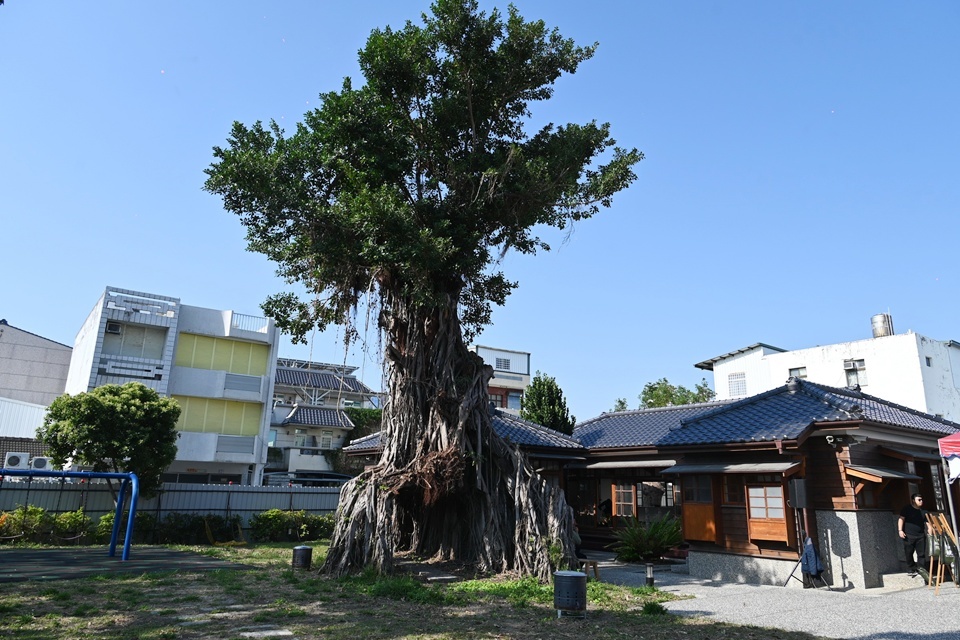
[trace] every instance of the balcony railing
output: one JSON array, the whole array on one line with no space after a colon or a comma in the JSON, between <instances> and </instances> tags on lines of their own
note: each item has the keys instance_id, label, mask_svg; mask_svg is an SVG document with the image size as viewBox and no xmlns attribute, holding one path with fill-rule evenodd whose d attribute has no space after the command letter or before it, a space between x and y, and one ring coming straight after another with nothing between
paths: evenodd
<instances>
[{"instance_id":1,"label":"balcony railing","mask_svg":"<svg viewBox=\"0 0 960 640\"><path fill-rule=\"evenodd\" d=\"M237 313L233 313L231 323L233 329L258 333L267 334L269 327L269 321L267 318L242 314Z\"/></svg>"}]
</instances>

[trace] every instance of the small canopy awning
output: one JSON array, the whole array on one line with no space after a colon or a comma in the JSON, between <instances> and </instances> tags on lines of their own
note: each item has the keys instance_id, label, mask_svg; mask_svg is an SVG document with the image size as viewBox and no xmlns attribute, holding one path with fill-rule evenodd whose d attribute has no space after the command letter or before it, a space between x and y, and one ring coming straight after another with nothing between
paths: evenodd
<instances>
[{"instance_id":1,"label":"small canopy awning","mask_svg":"<svg viewBox=\"0 0 960 640\"><path fill-rule=\"evenodd\" d=\"M960 432L952 435L939 439L938 443L940 454L944 459L949 468L948 483L953 484L960 476Z\"/></svg>"},{"instance_id":2,"label":"small canopy awning","mask_svg":"<svg viewBox=\"0 0 960 640\"><path fill-rule=\"evenodd\" d=\"M670 459L650 459L646 460L606 461L591 462L584 464L575 464L567 465L571 469L610 469L633 468L647 468L670 467L676 464L676 460Z\"/></svg>"},{"instance_id":3,"label":"small canopy awning","mask_svg":"<svg viewBox=\"0 0 960 640\"><path fill-rule=\"evenodd\" d=\"M905 460L921 460L931 462L938 462L940 458L937 454L928 452L920 451L904 448L888 446L881 446L879 449L881 453L890 457Z\"/></svg>"},{"instance_id":4,"label":"small canopy awning","mask_svg":"<svg viewBox=\"0 0 960 640\"><path fill-rule=\"evenodd\" d=\"M786 476L800 469L800 462L768 462L764 463L730 463L680 464L664 470L662 474L754 474L781 473Z\"/></svg>"},{"instance_id":5,"label":"small canopy awning","mask_svg":"<svg viewBox=\"0 0 960 640\"><path fill-rule=\"evenodd\" d=\"M942 457L947 458L954 456L960 456L960 432L959 432L948 436L947 436L938 440L939 449Z\"/></svg>"},{"instance_id":6,"label":"small canopy awning","mask_svg":"<svg viewBox=\"0 0 960 640\"><path fill-rule=\"evenodd\" d=\"M870 467L855 465L846 465L845 470L848 477L852 477L857 479L877 483L883 483L887 481L895 479L914 480L921 480L920 476L900 471L878 467Z\"/></svg>"}]
</instances>

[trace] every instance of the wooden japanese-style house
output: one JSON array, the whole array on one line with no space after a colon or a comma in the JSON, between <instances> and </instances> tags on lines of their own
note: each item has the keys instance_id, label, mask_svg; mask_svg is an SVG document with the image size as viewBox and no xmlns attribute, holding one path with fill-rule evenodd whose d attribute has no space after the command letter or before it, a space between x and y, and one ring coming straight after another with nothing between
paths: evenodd
<instances>
[{"instance_id":1,"label":"wooden japanese-style house","mask_svg":"<svg viewBox=\"0 0 960 640\"><path fill-rule=\"evenodd\" d=\"M665 478L661 471L676 464L673 454L663 454L656 444L683 421L723 406L716 402L607 413L577 425L572 436L590 452L586 461L567 464L566 497L574 512L585 547L601 549L615 540L613 532L628 519L635 517L647 523L668 513L680 517L680 508L675 499L675 477Z\"/></svg>"},{"instance_id":2,"label":"wooden japanese-style house","mask_svg":"<svg viewBox=\"0 0 960 640\"><path fill-rule=\"evenodd\" d=\"M792 378L785 386L689 417L656 442L659 454L677 459L677 464L663 470L664 476L678 480L684 538L691 544L687 562L691 575L729 581L783 584L796 566L805 535L815 541L826 570L827 582L842 588L882 586L883 574L903 571L903 551L897 535L896 516L914 491L923 494L928 508L947 509L944 479L937 455L937 439L957 431L960 425L876 398L854 389L836 389Z\"/></svg>"}]
</instances>

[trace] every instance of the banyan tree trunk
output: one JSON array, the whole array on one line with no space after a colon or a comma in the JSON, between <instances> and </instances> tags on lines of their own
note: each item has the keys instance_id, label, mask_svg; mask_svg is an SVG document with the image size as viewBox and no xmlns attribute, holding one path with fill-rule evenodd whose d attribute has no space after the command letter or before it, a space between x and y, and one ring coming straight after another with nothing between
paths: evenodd
<instances>
[{"instance_id":1,"label":"banyan tree trunk","mask_svg":"<svg viewBox=\"0 0 960 640\"><path fill-rule=\"evenodd\" d=\"M381 323L386 332L389 398L384 410L380 462L343 486L334 534L322 571L338 576L371 566L381 573L392 572L394 551L411 551L420 556L471 563L484 572L515 571L547 580L553 568L573 563L572 514L561 492L540 479L521 452L500 438L492 429L486 387L493 370L465 346L457 314L457 296L451 294L447 307L424 309L408 304L408 300L385 299Z\"/></svg>"}]
</instances>

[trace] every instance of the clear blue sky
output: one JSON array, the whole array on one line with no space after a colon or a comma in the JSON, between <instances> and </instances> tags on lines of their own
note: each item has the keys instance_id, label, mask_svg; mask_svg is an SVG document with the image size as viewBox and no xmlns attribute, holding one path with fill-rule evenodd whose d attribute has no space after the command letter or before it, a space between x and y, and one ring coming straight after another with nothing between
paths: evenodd
<instances>
[{"instance_id":1,"label":"clear blue sky","mask_svg":"<svg viewBox=\"0 0 960 640\"><path fill-rule=\"evenodd\" d=\"M870 337L870 316L890 311L898 333L910 329L936 339L960 339L956 221L960 165L960 3L949 0L914 3L897 1L711 2L516 0L525 18L541 18L581 44L600 42L595 58L558 83L555 100L534 107L534 122L610 121L617 141L645 152L636 183L597 217L577 225L568 240L550 231L554 252L506 259L507 275L521 283L478 343L532 352L532 366L556 377L579 421L598 415L623 396L633 405L644 384L662 377L690 387L702 378L694 363L759 341L790 349ZM345 75L361 81L355 56L372 28L417 20L428 2L385 0L99 2L8 0L0 13L0 315L15 326L70 345L81 324L107 285L179 297L186 304L258 314L260 301L284 287L265 258L245 251L244 228L201 188L213 145L223 145L232 121L277 120L291 129L323 92L338 89ZM312 348L283 346L280 355L336 362L345 358L335 330L315 337ZM372 332L367 354L357 347L347 356L371 386L380 388L377 340ZM480 7L507 6L483 0Z\"/></svg>"}]
</instances>

